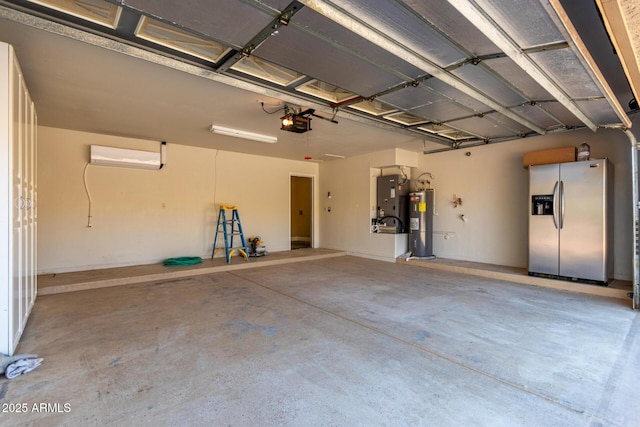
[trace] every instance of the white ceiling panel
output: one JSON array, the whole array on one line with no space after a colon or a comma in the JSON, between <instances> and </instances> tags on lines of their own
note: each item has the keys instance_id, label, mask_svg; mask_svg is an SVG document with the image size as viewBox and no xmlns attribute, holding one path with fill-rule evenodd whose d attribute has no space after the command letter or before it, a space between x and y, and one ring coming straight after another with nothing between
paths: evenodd
<instances>
[{"instance_id":1,"label":"white ceiling panel","mask_svg":"<svg viewBox=\"0 0 640 427\"><path fill-rule=\"evenodd\" d=\"M474 87L478 89L504 106L510 106L519 104L528 100L514 89L515 88L508 84L507 79L498 76L482 66L482 62L478 65L474 65L468 64L452 71L453 74L462 80L469 83Z\"/></svg>"},{"instance_id":2,"label":"white ceiling panel","mask_svg":"<svg viewBox=\"0 0 640 427\"><path fill-rule=\"evenodd\" d=\"M546 129L554 129L562 126L562 121L554 117L539 104L524 104L513 108L512 109L517 113L527 117L535 123ZM564 110L569 114L567 110Z\"/></svg>"},{"instance_id":3,"label":"white ceiling panel","mask_svg":"<svg viewBox=\"0 0 640 427\"><path fill-rule=\"evenodd\" d=\"M551 94L538 83L512 60L507 57L501 57L484 60L481 64L493 71L497 75L505 79L513 87L518 88L519 92L525 96L528 100L540 100L551 99Z\"/></svg>"},{"instance_id":4,"label":"white ceiling panel","mask_svg":"<svg viewBox=\"0 0 640 427\"><path fill-rule=\"evenodd\" d=\"M561 49L535 53L531 54L532 59L543 69L554 78L554 81L565 90L570 97L575 99L595 97L600 97L602 94L583 66L577 59L575 54L570 49Z\"/></svg>"},{"instance_id":5,"label":"white ceiling panel","mask_svg":"<svg viewBox=\"0 0 640 427\"><path fill-rule=\"evenodd\" d=\"M445 67L456 63L468 57L467 53L436 28L434 28L416 12L399 2L384 0L337 0L332 3L371 26L380 30L384 35L397 41L405 47L441 67Z\"/></svg>"},{"instance_id":6,"label":"white ceiling panel","mask_svg":"<svg viewBox=\"0 0 640 427\"><path fill-rule=\"evenodd\" d=\"M554 44L565 40L563 36L554 23L549 14L549 9L545 7L541 1L533 0L475 0L474 2L501 28L523 49Z\"/></svg>"},{"instance_id":7,"label":"white ceiling panel","mask_svg":"<svg viewBox=\"0 0 640 427\"><path fill-rule=\"evenodd\" d=\"M478 57L495 53L499 51L495 44L488 39L482 32L472 25L460 25L464 20L460 13L452 7L447 2L440 0L404 0L406 7L411 9L423 19L431 23L434 28L453 42L470 57Z\"/></svg>"},{"instance_id":8,"label":"white ceiling panel","mask_svg":"<svg viewBox=\"0 0 640 427\"><path fill-rule=\"evenodd\" d=\"M281 29L277 35L269 38L256 50L255 55L263 59L287 68L299 71L304 74L319 80L326 82L362 96L370 96L399 84L408 79L389 67L381 68L374 59L391 55L375 47L365 46L366 50L376 52L367 57L361 54L364 49L354 50L357 46L342 49L326 38L321 38L297 26L291 25ZM411 68L414 73L418 70L406 64L405 68Z\"/></svg>"}]
</instances>

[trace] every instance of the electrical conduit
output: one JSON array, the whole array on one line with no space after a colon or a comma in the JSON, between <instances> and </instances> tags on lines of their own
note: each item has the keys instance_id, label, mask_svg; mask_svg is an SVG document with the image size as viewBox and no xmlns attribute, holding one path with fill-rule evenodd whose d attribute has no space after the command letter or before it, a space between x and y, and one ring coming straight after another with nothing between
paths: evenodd
<instances>
[{"instance_id":1,"label":"electrical conduit","mask_svg":"<svg viewBox=\"0 0 640 427\"><path fill-rule=\"evenodd\" d=\"M84 169L83 180L85 189L88 199L89 204L88 209L88 220L87 227L91 228L92 227L91 220L92 216L91 214L92 200L88 186L87 178L87 174L90 163L87 163Z\"/></svg>"}]
</instances>

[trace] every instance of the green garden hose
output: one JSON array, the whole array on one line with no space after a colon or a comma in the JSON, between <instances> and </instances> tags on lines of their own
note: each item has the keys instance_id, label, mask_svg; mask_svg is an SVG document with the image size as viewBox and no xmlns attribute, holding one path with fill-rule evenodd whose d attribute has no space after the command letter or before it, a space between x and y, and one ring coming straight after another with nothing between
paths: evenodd
<instances>
[{"instance_id":1,"label":"green garden hose","mask_svg":"<svg viewBox=\"0 0 640 427\"><path fill-rule=\"evenodd\" d=\"M176 258L169 258L163 261L163 266L185 266L197 264L202 262L202 257L178 257Z\"/></svg>"}]
</instances>

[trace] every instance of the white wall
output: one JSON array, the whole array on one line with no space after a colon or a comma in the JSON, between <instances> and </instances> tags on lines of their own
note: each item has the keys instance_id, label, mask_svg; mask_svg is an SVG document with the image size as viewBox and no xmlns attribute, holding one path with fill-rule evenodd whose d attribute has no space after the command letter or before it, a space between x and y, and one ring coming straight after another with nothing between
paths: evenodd
<instances>
[{"instance_id":1,"label":"white wall","mask_svg":"<svg viewBox=\"0 0 640 427\"><path fill-rule=\"evenodd\" d=\"M44 127L38 128L38 274L154 263L170 257L185 256L210 257L217 218L216 206L220 204L237 204L246 237L260 235L269 251L289 250L289 178L292 173L318 177L317 163L269 158L191 147L168 143L167 163L161 171L152 171L89 165L87 176L92 200L92 228L88 227L88 201L83 182L83 172L89 158L89 146L93 144L153 151L159 150L159 142L147 141Z\"/></svg>"},{"instance_id":2,"label":"white wall","mask_svg":"<svg viewBox=\"0 0 640 427\"><path fill-rule=\"evenodd\" d=\"M371 220L376 214L376 178L383 170L385 175L400 173L398 168L382 168L391 165L405 165L410 166L418 164L418 154L404 150L386 150L380 152L322 163L320 167L320 242L322 247L346 251L354 255L390 261L407 251L407 235L379 234L371 233ZM406 167L405 171L409 176L411 169ZM331 199L327 196L331 192Z\"/></svg>"},{"instance_id":3,"label":"white wall","mask_svg":"<svg viewBox=\"0 0 640 427\"><path fill-rule=\"evenodd\" d=\"M417 167L410 174L415 177L424 172L431 172L435 178L431 184L436 191L436 210L438 214L434 220L434 252L438 257L526 268L528 255L528 171L522 166L522 157L525 152L557 147L578 146L584 141L591 145L592 158L608 157L615 167L614 277L623 280L631 280L632 224L632 211L630 173L630 145L627 137L619 130L600 130L596 133L586 130L561 133L521 140L427 155L419 155ZM350 158L321 165L321 242L323 246L348 251L355 254L392 260L394 243L386 236L371 234L369 228L372 213L369 201L371 186L375 184L368 168L383 164L383 158L387 153L374 153L369 155ZM462 199L463 205L455 209L452 203L454 193ZM326 191L332 191L332 200L326 198ZM464 214L468 222L461 221L459 214ZM331 214L325 210L330 204L332 208Z\"/></svg>"},{"instance_id":4,"label":"white wall","mask_svg":"<svg viewBox=\"0 0 640 427\"><path fill-rule=\"evenodd\" d=\"M632 212L630 170L630 144L625 134L618 130L599 130L596 134L586 129L487 146L459 150L423 156L420 160L419 171L429 171L436 177L432 184L436 190L436 205L438 213L434 220L434 252L438 257L526 268L528 260L528 171L521 166L524 152L557 147L578 146L584 141L590 145L592 158L608 157L613 164L615 172L614 199L614 278L630 280L632 276L631 264L632 242ZM453 208L453 193L463 200L462 206ZM464 213L467 223L458 217ZM451 232L449 240L444 238L447 232Z\"/></svg>"},{"instance_id":5,"label":"white wall","mask_svg":"<svg viewBox=\"0 0 640 427\"><path fill-rule=\"evenodd\" d=\"M375 176L382 166L401 164L416 167L405 170L413 176L429 171L435 176L437 216L434 225L434 252L438 257L520 267L527 266L527 235L528 173L521 165L524 152L554 147L577 146L584 141L591 145L593 157L609 157L615 168L615 278L627 280L631 277L632 223L630 176L630 147L626 136L618 130L578 131L428 155L392 150L318 164L254 156L169 144L167 164L161 171L151 171L89 166L88 181L93 201L92 229L87 227L88 202L82 179L91 144L157 151L160 143L43 127L39 127L38 157L38 274L160 262L164 258L187 255L210 256L216 219L216 204L238 204L246 236L260 235L271 252L289 249L289 183L291 174L314 177L314 213L316 220L316 246L341 250L360 256L390 260L402 253L404 247L397 236L370 233L370 222L375 213ZM463 199L462 207L453 208L452 200L454 193ZM460 221L458 214L466 214L467 222ZM444 240L444 232L452 232L450 239Z\"/></svg>"}]
</instances>

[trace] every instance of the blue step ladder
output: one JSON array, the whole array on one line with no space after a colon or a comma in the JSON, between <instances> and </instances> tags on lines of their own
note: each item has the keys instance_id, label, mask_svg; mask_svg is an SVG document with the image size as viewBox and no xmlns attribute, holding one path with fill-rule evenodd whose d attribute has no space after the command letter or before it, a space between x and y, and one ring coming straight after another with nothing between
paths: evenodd
<instances>
[{"instance_id":1,"label":"blue step ladder","mask_svg":"<svg viewBox=\"0 0 640 427\"><path fill-rule=\"evenodd\" d=\"M227 264L231 262L231 258L236 251L239 252L248 262L248 251L238 211L236 206L225 205L221 205L219 210L216 233L214 239L214 243L212 253L212 259L214 258L215 254L218 250L224 249ZM224 247L217 247L217 242L218 236L222 233L224 237ZM240 236L242 246L234 246L234 236ZM227 219L226 211L231 211L231 219Z\"/></svg>"}]
</instances>

